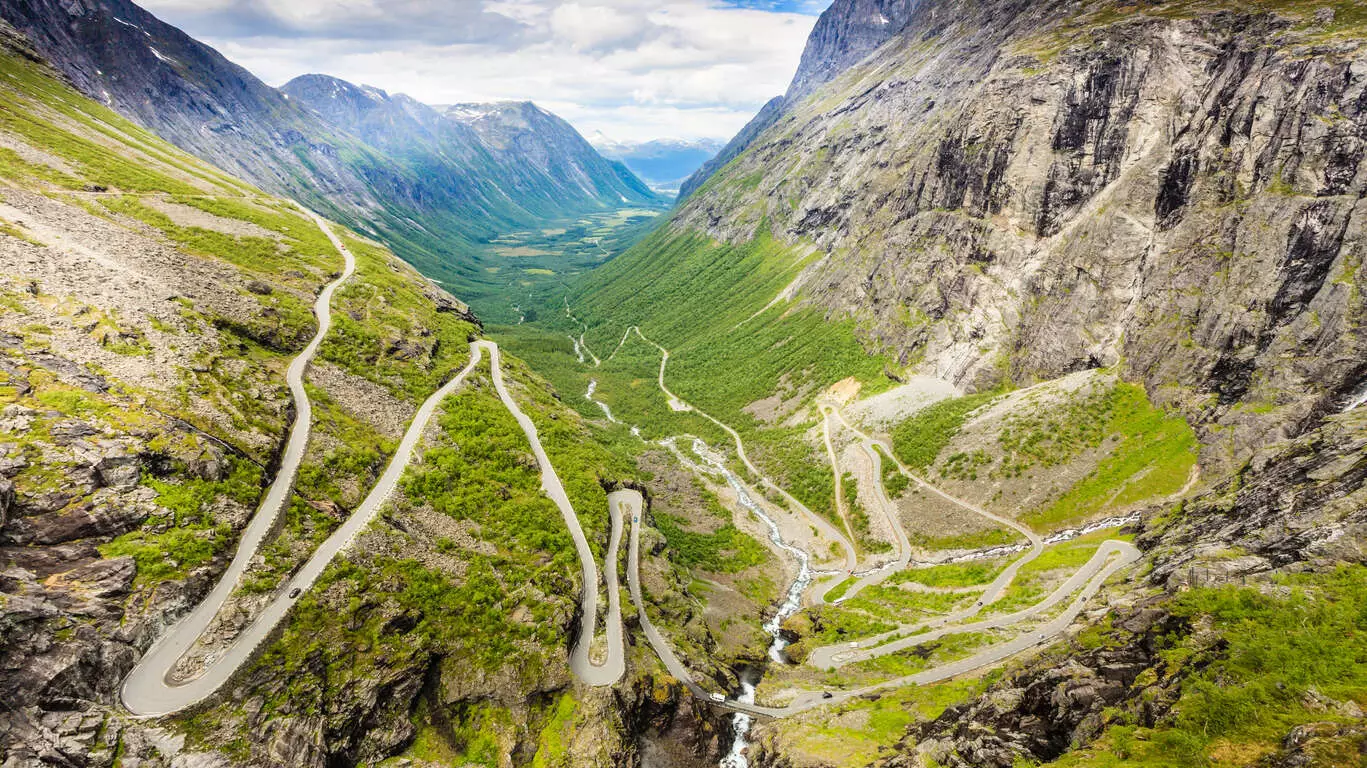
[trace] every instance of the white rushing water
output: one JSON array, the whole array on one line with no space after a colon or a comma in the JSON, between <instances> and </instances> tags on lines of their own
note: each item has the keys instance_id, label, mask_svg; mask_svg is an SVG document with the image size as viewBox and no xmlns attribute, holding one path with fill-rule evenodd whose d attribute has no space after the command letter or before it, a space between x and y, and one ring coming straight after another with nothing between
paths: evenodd
<instances>
[{"instance_id":1,"label":"white rushing water","mask_svg":"<svg viewBox=\"0 0 1367 768\"><path fill-rule=\"evenodd\" d=\"M768 527L770 539L777 547L793 556L799 564L798 575L788 590L785 600L763 628L772 638L767 654L774 663L787 664L783 651L789 643L783 638L781 627L783 622L800 610L802 596L813 579L810 555L805 551L785 541L777 524L750 495L746 488L701 439L694 438L693 451L719 473L735 491L739 502ZM733 718L734 739L730 750L720 763L721 768L748 768L749 763L744 751L748 748L748 735L753 719L745 713L734 713ZM756 686L750 681L742 680L742 691L737 700L746 703L754 703Z\"/></svg>"},{"instance_id":2,"label":"white rushing water","mask_svg":"<svg viewBox=\"0 0 1367 768\"><path fill-rule=\"evenodd\" d=\"M590 380L585 396L586 399L596 404L604 413L606 417L611 423L618 424L624 424L614 416L608 404L594 398L597 386L597 380ZM639 427L632 425L630 428L630 433L639 439L643 439Z\"/></svg>"},{"instance_id":3,"label":"white rushing water","mask_svg":"<svg viewBox=\"0 0 1367 768\"><path fill-rule=\"evenodd\" d=\"M607 403L595 399L594 396L597 385L596 379L591 379L584 397L595 404L602 410L609 422L616 424L623 423L613 416L610 408Z\"/></svg>"},{"instance_id":4,"label":"white rushing water","mask_svg":"<svg viewBox=\"0 0 1367 768\"><path fill-rule=\"evenodd\" d=\"M747 714L738 712L733 715L733 727L735 735L730 751L720 762L720 768L749 768L749 762L745 752L748 745L748 734L754 718ZM753 704L755 700L755 686L748 681L742 680L742 693L737 697L737 701L748 704Z\"/></svg>"},{"instance_id":5,"label":"white rushing water","mask_svg":"<svg viewBox=\"0 0 1367 768\"><path fill-rule=\"evenodd\" d=\"M1344 410L1344 412L1351 411L1367 403L1367 386L1365 385L1358 395L1353 399L1350 402Z\"/></svg>"}]
</instances>

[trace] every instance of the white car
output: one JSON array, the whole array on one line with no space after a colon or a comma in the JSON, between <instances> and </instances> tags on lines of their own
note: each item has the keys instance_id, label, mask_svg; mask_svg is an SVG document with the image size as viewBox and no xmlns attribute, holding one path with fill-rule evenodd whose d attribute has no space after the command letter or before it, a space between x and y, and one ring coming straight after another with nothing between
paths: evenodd
<instances>
[{"instance_id":1,"label":"white car","mask_svg":"<svg viewBox=\"0 0 1367 768\"><path fill-rule=\"evenodd\" d=\"M710 696L711 700L715 702L725 702L725 696L720 693L711 693Z\"/></svg>"}]
</instances>

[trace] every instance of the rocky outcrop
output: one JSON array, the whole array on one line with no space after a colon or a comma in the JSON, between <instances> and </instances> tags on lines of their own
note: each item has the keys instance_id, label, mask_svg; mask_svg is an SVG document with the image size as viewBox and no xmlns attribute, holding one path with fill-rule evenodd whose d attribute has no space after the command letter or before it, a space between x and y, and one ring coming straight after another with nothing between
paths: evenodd
<instances>
[{"instance_id":1,"label":"rocky outcrop","mask_svg":"<svg viewBox=\"0 0 1367 768\"><path fill-rule=\"evenodd\" d=\"M1234 476L1216 485L1211 491L1181 505L1177 510L1164 510L1164 518L1153 522L1140 543L1155 550L1154 580L1174 588L1209 582L1218 583L1283 568L1327 570L1343 563L1367 563L1367 410L1358 409L1331 416L1319 427L1288 443L1268 446L1256 453ZM1238 558L1228 557L1230 547L1244 554Z\"/></svg>"},{"instance_id":2,"label":"rocky outcrop","mask_svg":"<svg viewBox=\"0 0 1367 768\"><path fill-rule=\"evenodd\" d=\"M1200 657L1176 670L1160 670L1162 639L1171 632L1190 633L1190 628L1155 604L1135 607L1112 623L1125 640L1094 650L1078 650L1066 655L1056 653L1034 662L974 700L948 708L937 719L915 726L900 747L908 753L888 761L887 768L910 768L921 764L921 757L928 757L940 765L958 768L1010 768L1022 758L1044 762L1058 758L1069 749L1092 741L1112 719L1108 709L1135 706L1137 724L1152 725L1168 712L1180 692L1177 687L1181 675L1201 666Z\"/></svg>"},{"instance_id":3,"label":"rocky outcrop","mask_svg":"<svg viewBox=\"0 0 1367 768\"><path fill-rule=\"evenodd\" d=\"M785 96L790 103L800 100L874 52L877 48L903 31L919 4L918 0L837 0L821 14L808 39L796 73Z\"/></svg>"}]
</instances>

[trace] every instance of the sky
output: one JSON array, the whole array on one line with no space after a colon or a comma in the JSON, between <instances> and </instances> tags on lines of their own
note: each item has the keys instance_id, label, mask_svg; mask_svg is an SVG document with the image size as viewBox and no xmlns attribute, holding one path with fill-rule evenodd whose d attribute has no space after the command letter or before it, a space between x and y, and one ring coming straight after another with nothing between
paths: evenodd
<instances>
[{"instance_id":1,"label":"sky","mask_svg":"<svg viewBox=\"0 0 1367 768\"><path fill-rule=\"evenodd\" d=\"M531 100L571 121L587 137L599 132L617 141L643 141L660 138L730 138L772 97L783 93L795 70L809 32L828 0L379 0L139 0L146 9L213 47L276 87L301 74L324 73L438 105L466 101Z\"/></svg>"}]
</instances>

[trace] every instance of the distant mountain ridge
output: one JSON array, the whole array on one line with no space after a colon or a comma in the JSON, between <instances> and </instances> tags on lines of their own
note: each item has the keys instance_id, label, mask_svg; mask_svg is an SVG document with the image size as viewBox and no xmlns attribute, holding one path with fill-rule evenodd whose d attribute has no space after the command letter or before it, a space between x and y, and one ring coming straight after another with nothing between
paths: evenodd
<instances>
[{"instance_id":1,"label":"distant mountain ridge","mask_svg":"<svg viewBox=\"0 0 1367 768\"><path fill-rule=\"evenodd\" d=\"M657 191L672 194L677 193L684 181L715 156L724 148L727 142L708 138L693 140L671 139L659 139L643 142L627 142L615 141L600 133L589 140L603 156L620 161Z\"/></svg>"},{"instance_id":2,"label":"distant mountain ridge","mask_svg":"<svg viewBox=\"0 0 1367 768\"><path fill-rule=\"evenodd\" d=\"M213 50L127 0L3 0L0 16L24 34L36 49L83 92L139 122L175 144L274 193L293 197L386 241L405 258L428 273L471 287L486 274L469 256L478 245L510 229L524 228L550 217L567 217L624 205L660 206L662 200L624 167L602 158L566 123L540 110L517 139L519 149L555 147L566 153L563 163L537 162L485 140L491 136L412 99L321 75L302 76L278 91Z\"/></svg>"}]
</instances>

